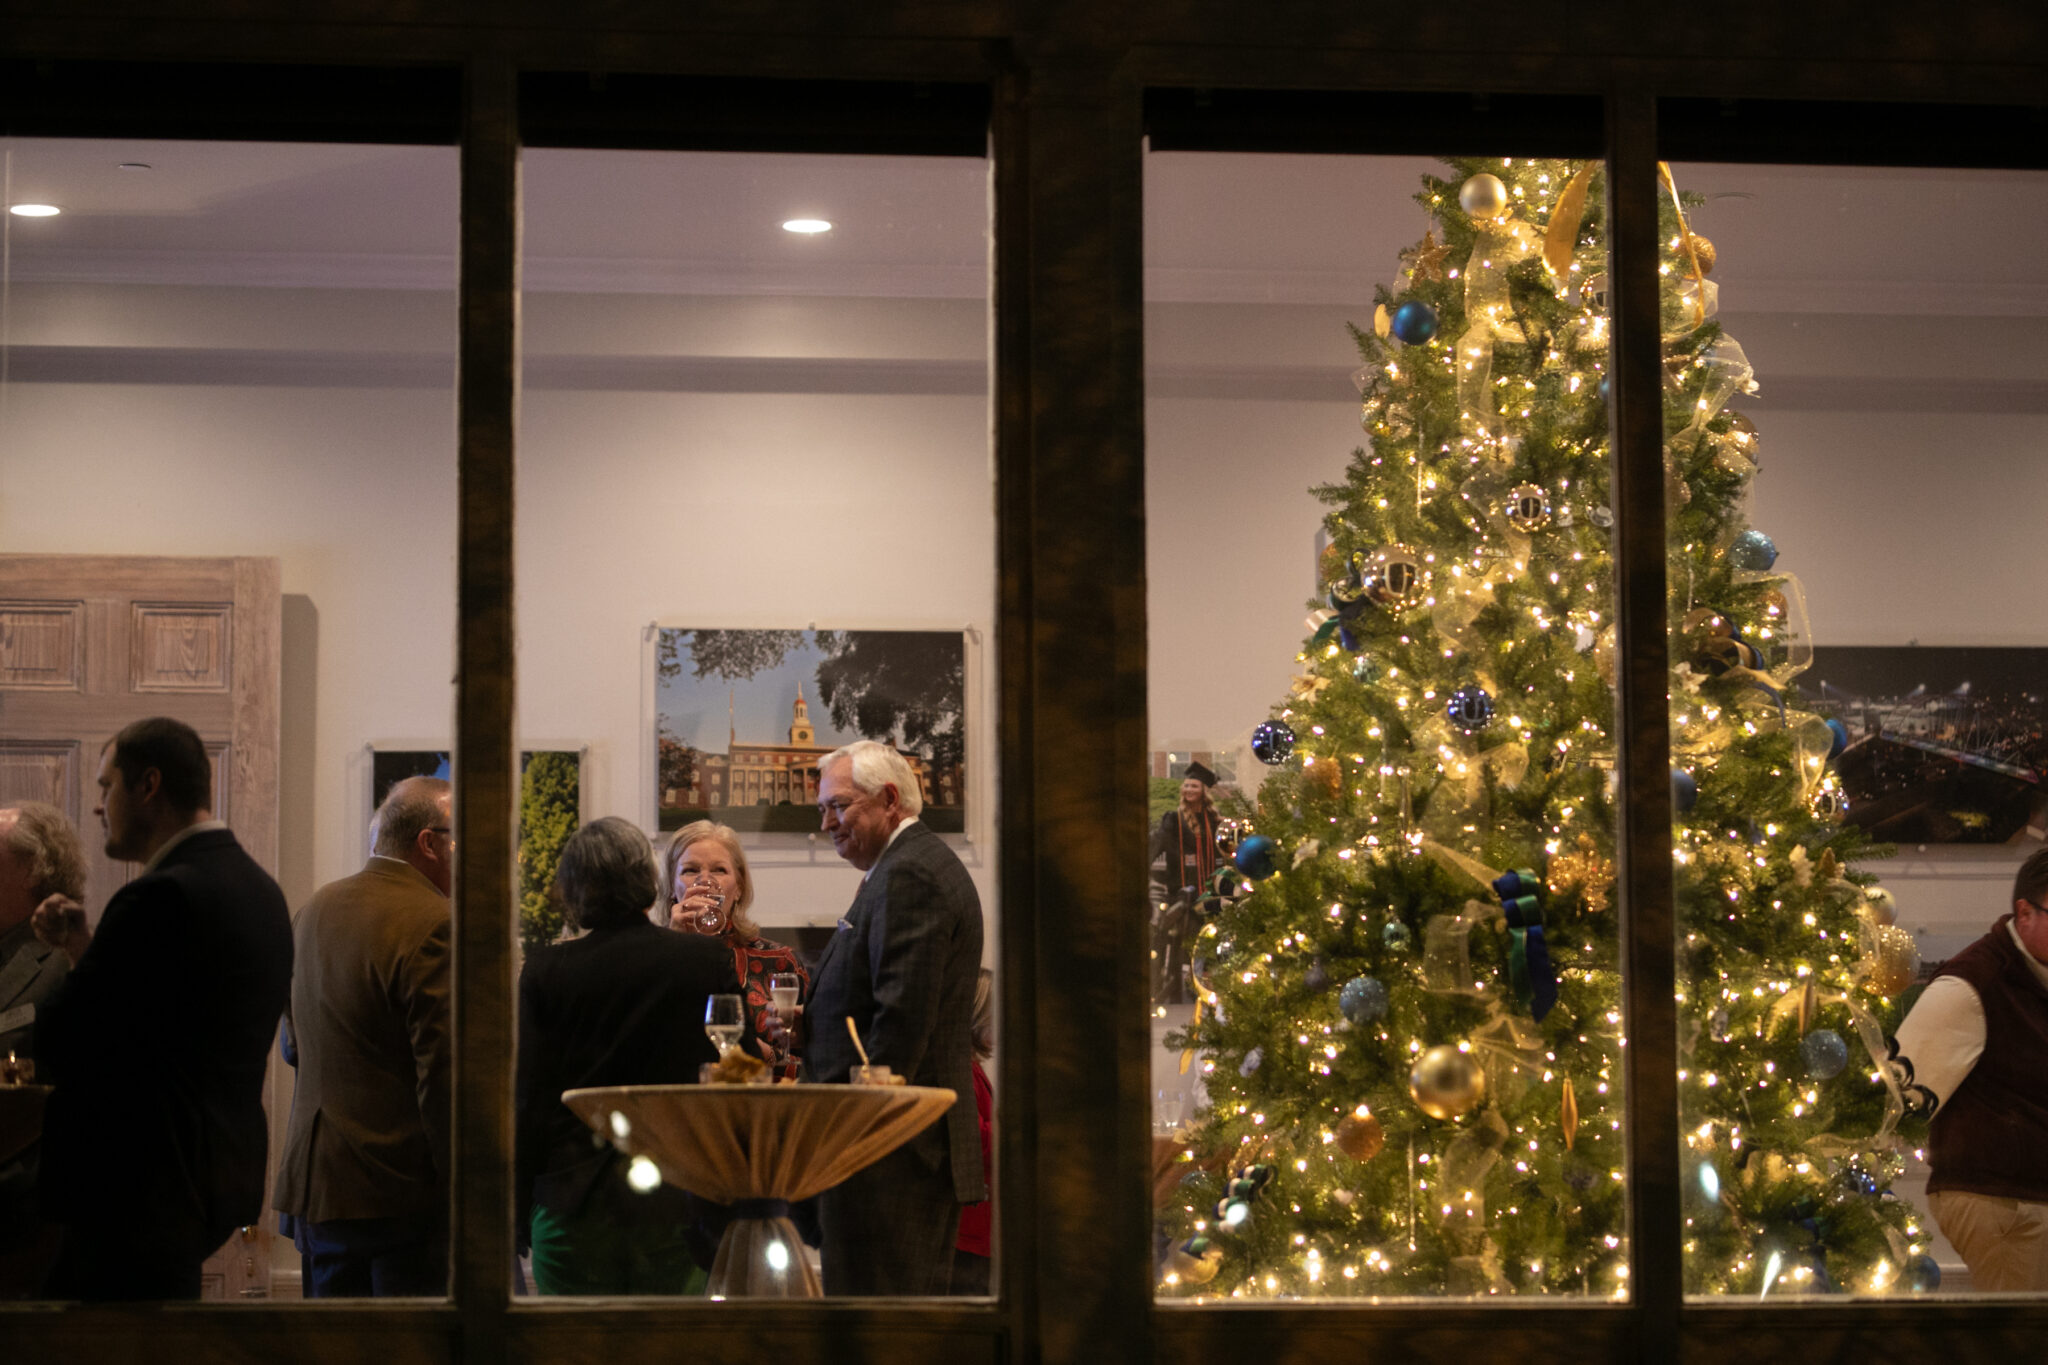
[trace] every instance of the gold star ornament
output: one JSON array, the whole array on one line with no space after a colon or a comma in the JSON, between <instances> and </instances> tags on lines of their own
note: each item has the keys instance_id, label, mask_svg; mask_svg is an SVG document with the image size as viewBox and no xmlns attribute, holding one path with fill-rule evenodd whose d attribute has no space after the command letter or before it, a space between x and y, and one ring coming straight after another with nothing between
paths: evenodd
<instances>
[{"instance_id":1,"label":"gold star ornament","mask_svg":"<svg viewBox=\"0 0 2048 1365\"><path fill-rule=\"evenodd\" d=\"M1451 252L1451 247L1436 243L1431 228L1420 243L1399 254L1411 279L1416 281L1445 279L1444 264Z\"/></svg>"}]
</instances>

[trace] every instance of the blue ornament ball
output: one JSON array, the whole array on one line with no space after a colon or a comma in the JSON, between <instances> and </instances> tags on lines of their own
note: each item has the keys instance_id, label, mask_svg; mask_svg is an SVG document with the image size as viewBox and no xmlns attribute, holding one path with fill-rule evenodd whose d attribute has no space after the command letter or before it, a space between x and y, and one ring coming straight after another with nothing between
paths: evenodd
<instances>
[{"instance_id":1,"label":"blue ornament ball","mask_svg":"<svg viewBox=\"0 0 2048 1365\"><path fill-rule=\"evenodd\" d=\"M1691 774L1682 769L1674 768L1671 775L1672 801L1675 810L1681 814L1688 813L1695 807L1698 797L1698 784Z\"/></svg>"},{"instance_id":2,"label":"blue ornament ball","mask_svg":"<svg viewBox=\"0 0 2048 1365\"><path fill-rule=\"evenodd\" d=\"M1281 721L1269 720L1258 725L1253 732L1251 743L1254 754L1261 762L1270 766L1284 763L1292 753L1296 744L1296 737L1290 726Z\"/></svg>"},{"instance_id":3,"label":"blue ornament ball","mask_svg":"<svg viewBox=\"0 0 2048 1365\"><path fill-rule=\"evenodd\" d=\"M1311 991L1320 993L1328 988L1330 979L1326 965L1321 958L1316 958L1305 973L1304 986Z\"/></svg>"},{"instance_id":4,"label":"blue ornament ball","mask_svg":"<svg viewBox=\"0 0 2048 1365\"><path fill-rule=\"evenodd\" d=\"M1348 981L1340 992L1339 1007L1345 1018L1356 1024L1375 1022L1386 1015L1389 1003L1387 990L1384 984L1374 977L1360 976Z\"/></svg>"},{"instance_id":5,"label":"blue ornament ball","mask_svg":"<svg viewBox=\"0 0 2048 1365\"><path fill-rule=\"evenodd\" d=\"M1233 856L1234 865L1247 876L1257 880L1272 876L1277 870L1277 846L1274 840L1268 836L1255 834L1248 837L1239 844Z\"/></svg>"},{"instance_id":6,"label":"blue ornament ball","mask_svg":"<svg viewBox=\"0 0 2048 1365\"><path fill-rule=\"evenodd\" d=\"M1264 1059L1263 1048L1254 1046L1246 1055L1239 1068L1241 1076L1249 1077L1261 1067Z\"/></svg>"},{"instance_id":7,"label":"blue ornament ball","mask_svg":"<svg viewBox=\"0 0 2048 1365\"><path fill-rule=\"evenodd\" d=\"M1431 306L1418 300L1410 300L1399 305L1391 314L1390 327L1393 336L1405 345L1418 345L1426 343L1436 335L1439 327L1438 315Z\"/></svg>"},{"instance_id":8,"label":"blue ornament ball","mask_svg":"<svg viewBox=\"0 0 2048 1365\"><path fill-rule=\"evenodd\" d=\"M1902 1278L1910 1291L1916 1293L1932 1292L1939 1289L1941 1281L1941 1268L1930 1254L1922 1253L1909 1258L1904 1268Z\"/></svg>"},{"instance_id":9,"label":"blue ornament ball","mask_svg":"<svg viewBox=\"0 0 2048 1365\"><path fill-rule=\"evenodd\" d=\"M1801 1041L1800 1050L1802 1061L1809 1075L1819 1079L1830 1079L1840 1074L1847 1065L1849 1054L1848 1046L1839 1034L1829 1029L1818 1029L1810 1033Z\"/></svg>"},{"instance_id":10,"label":"blue ornament ball","mask_svg":"<svg viewBox=\"0 0 2048 1365\"><path fill-rule=\"evenodd\" d=\"M1477 684L1465 684L1454 691L1447 704L1447 714L1452 723L1469 734L1486 729L1495 717L1491 696Z\"/></svg>"},{"instance_id":11,"label":"blue ornament ball","mask_svg":"<svg viewBox=\"0 0 2048 1365\"><path fill-rule=\"evenodd\" d=\"M1768 570L1773 566L1778 555L1778 550L1771 538L1761 531L1753 529L1742 532L1729 546L1726 553L1729 564L1737 570L1762 572Z\"/></svg>"},{"instance_id":12,"label":"blue ornament ball","mask_svg":"<svg viewBox=\"0 0 2048 1365\"><path fill-rule=\"evenodd\" d=\"M1383 946L1393 951L1405 951L1410 945L1412 938L1411 933L1405 923L1395 920L1389 922L1382 931Z\"/></svg>"},{"instance_id":13,"label":"blue ornament ball","mask_svg":"<svg viewBox=\"0 0 2048 1365\"><path fill-rule=\"evenodd\" d=\"M1844 723L1839 718L1829 717L1826 722L1832 736L1828 759L1832 761L1844 752L1850 741L1850 736Z\"/></svg>"}]
</instances>

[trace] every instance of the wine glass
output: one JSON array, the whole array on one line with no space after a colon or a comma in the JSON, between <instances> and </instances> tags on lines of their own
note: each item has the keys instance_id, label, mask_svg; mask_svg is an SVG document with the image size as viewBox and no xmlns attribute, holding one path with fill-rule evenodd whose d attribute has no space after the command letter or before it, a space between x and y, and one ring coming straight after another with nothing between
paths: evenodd
<instances>
[{"instance_id":1,"label":"wine glass","mask_svg":"<svg viewBox=\"0 0 2048 1365\"><path fill-rule=\"evenodd\" d=\"M785 1029L776 1047L778 1069L786 1067L790 1059L791 1035L789 1031L795 1026L794 1013L797 1007L803 979L796 973L775 973L769 977L769 997L774 1013Z\"/></svg>"},{"instance_id":2,"label":"wine glass","mask_svg":"<svg viewBox=\"0 0 2048 1365\"><path fill-rule=\"evenodd\" d=\"M705 1033L716 1047L721 1058L736 1046L743 1031L742 1011L743 999L739 994L715 994L708 997L705 1016Z\"/></svg>"}]
</instances>

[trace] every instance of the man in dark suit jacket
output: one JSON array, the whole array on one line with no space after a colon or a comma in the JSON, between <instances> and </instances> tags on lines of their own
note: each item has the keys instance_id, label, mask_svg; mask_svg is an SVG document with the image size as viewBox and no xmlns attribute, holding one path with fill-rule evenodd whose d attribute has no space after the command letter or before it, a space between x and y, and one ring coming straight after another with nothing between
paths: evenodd
<instances>
[{"instance_id":1,"label":"man in dark suit jacket","mask_svg":"<svg viewBox=\"0 0 2048 1365\"><path fill-rule=\"evenodd\" d=\"M287 1024L295 1044L297 1081L274 1207L294 1217L305 1267L306 1297L442 1296L447 1286L450 1126L451 785L443 779L418 776L395 784L376 813L374 853L362 871L324 887L302 908L294 924L294 972Z\"/></svg>"},{"instance_id":2,"label":"man in dark suit jacket","mask_svg":"<svg viewBox=\"0 0 2048 1365\"><path fill-rule=\"evenodd\" d=\"M122 729L102 755L98 781L108 857L143 863L142 873L116 893L93 932L80 911L37 908L37 936L63 950L73 964L68 981L40 1012L36 1036L39 1077L54 1085L44 1126L40 1190L46 1215L64 1224L64 1246L45 1290L53 1297L97 1299L197 1298L204 1259L235 1229L261 1216L268 1132L262 1102L266 1062L289 991L292 951L289 910L277 885L211 814L211 767L200 737L181 722L157 717Z\"/></svg>"},{"instance_id":3,"label":"man in dark suit jacket","mask_svg":"<svg viewBox=\"0 0 2048 1365\"><path fill-rule=\"evenodd\" d=\"M873 1064L888 1067L915 1085L952 1088L957 1099L945 1119L821 1198L823 1284L828 1294L941 1295L947 1293L961 1205L987 1198L972 1080L972 1018L984 935L978 895L964 867L940 837L917 819L923 803L915 773L894 749L864 740L830 754L820 766L819 800L823 826L841 857L866 874L855 900L818 960L807 1017L806 1064L814 1081L845 1082L858 1061L846 1024L851 1019Z\"/></svg>"}]
</instances>

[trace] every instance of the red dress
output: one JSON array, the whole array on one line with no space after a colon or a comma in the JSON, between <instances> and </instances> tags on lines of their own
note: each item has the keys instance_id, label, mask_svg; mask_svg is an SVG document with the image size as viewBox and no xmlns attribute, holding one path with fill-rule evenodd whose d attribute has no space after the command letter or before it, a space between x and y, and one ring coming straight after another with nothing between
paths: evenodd
<instances>
[{"instance_id":1,"label":"red dress","mask_svg":"<svg viewBox=\"0 0 2048 1365\"><path fill-rule=\"evenodd\" d=\"M991 1219L993 1206L992 1133L993 1092L991 1084L978 1057L971 1062L985 1179L990 1187L991 1198L962 1208L955 1250L986 1258L990 1256Z\"/></svg>"},{"instance_id":2,"label":"red dress","mask_svg":"<svg viewBox=\"0 0 2048 1365\"><path fill-rule=\"evenodd\" d=\"M728 935L726 941L734 952L735 972L741 984L750 1025L757 1037L764 1037L772 1012L769 978L775 974L794 973L801 979L799 1002L808 1001L810 993L809 977L794 948L761 938L743 940ZM790 1063L779 1073L792 1081L797 1078L799 1068L797 1054L793 1047Z\"/></svg>"}]
</instances>

